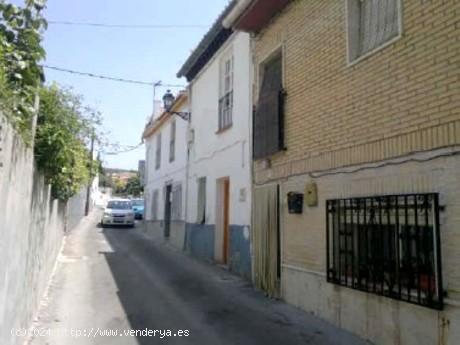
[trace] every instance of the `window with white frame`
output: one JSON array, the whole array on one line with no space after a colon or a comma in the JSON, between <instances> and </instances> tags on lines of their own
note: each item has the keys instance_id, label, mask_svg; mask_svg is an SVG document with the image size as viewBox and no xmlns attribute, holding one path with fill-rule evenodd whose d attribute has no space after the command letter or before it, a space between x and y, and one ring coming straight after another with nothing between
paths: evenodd
<instances>
[{"instance_id":1,"label":"window with white frame","mask_svg":"<svg viewBox=\"0 0 460 345\"><path fill-rule=\"evenodd\" d=\"M347 0L348 22L348 61L352 62L378 49L401 35L401 0Z\"/></svg>"},{"instance_id":2,"label":"window with white frame","mask_svg":"<svg viewBox=\"0 0 460 345\"><path fill-rule=\"evenodd\" d=\"M234 68L233 53L228 53L222 58L220 66L220 80L219 103L219 111L218 126L218 130L222 130L232 126L233 101L233 66Z\"/></svg>"},{"instance_id":3,"label":"window with white frame","mask_svg":"<svg viewBox=\"0 0 460 345\"><path fill-rule=\"evenodd\" d=\"M161 134L160 132L157 136L156 141L156 152L155 169L157 170L160 168L161 164Z\"/></svg>"}]
</instances>

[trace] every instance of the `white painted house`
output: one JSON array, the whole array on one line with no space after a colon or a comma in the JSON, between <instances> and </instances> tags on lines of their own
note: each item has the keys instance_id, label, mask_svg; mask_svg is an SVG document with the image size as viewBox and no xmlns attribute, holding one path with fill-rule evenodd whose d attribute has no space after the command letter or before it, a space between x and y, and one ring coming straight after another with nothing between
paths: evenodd
<instances>
[{"instance_id":1,"label":"white painted house","mask_svg":"<svg viewBox=\"0 0 460 345\"><path fill-rule=\"evenodd\" d=\"M164 111L160 116L147 125L143 135L146 146L145 181L144 193L145 203L145 230L153 239L164 239L180 249L184 248L185 228L185 204L187 153L186 137L188 122L179 117ZM186 92L180 92L176 99L170 111L188 112L188 98Z\"/></svg>"},{"instance_id":2,"label":"white painted house","mask_svg":"<svg viewBox=\"0 0 460 345\"><path fill-rule=\"evenodd\" d=\"M250 38L247 33L235 33L230 29L223 28L222 20L234 4L233 1L205 36L178 73L178 77L186 77L189 83L189 101L191 113L190 129L191 137L188 176L186 249L194 255L226 265L232 270L249 279L251 275L250 241L251 205L251 142L252 112Z\"/></svg>"}]
</instances>

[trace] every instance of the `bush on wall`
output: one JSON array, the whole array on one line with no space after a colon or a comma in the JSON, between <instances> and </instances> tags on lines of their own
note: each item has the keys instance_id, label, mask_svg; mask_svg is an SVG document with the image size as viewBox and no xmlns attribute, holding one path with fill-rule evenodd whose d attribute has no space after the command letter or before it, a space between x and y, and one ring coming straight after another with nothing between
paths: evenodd
<instances>
[{"instance_id":1,"label":"bush on wall","mask_svg":"<svg viewBox=\"0 0 460 345\"><path fill-rule=\"evenodd\" d=\"M44 173L46 181L52 185L52 193L55 198L66 200L79 192L83 185L87 183L97 171L97 161L93 160L87 148L90 140L97 140L95 128L98 118L93 111L82 106L80 98L69 90L60 88L55 84L48 87L43 87L40 92L40 103L34 149L38 168Z\"/></svg>"},{"instance_id":2,"label":"bush on wall","mask_svg":"<svg viewBox=\"0 0 460 345\"><path fill-rule=\"evenodd\" d=\"M91 109L82 106L81 99L69 90L61 88L56 85L44 86L44 75L41 63L45 56L45 51L42 45L42 35L48 24L42 15L45 4L45 0L26 0L24 8L0 0L0 110L19 132L26 143L32 143L32 132L35 115L37 122L34 145L34 151L38 169L45 175L46 182L52 185L52 196L65 201L79 192L83 185L91 179L97 170L87 148L91 139L97 140L95 126L100 125L100 115ZM37 97L41 100L37 109Z\"/></svg>"},{"instance_id":3,"label":"bush on wall","mask_svg":"<svg viewBox=\"0 0 460 345\"><path fill-rule=\"evenodd\" d=\"M8 3L4 0L0 0L0 102L3 112L7 115L26 141L30 143L32 119L36 110L34 106L36 94L44 79L43 72L40 62L45 56L45 51L42 46L42 31L46 28L47 24L41 13L45 5L44 1L36 0L25 0L25 6L21 7Z\"/></svg>"}]
</instances>

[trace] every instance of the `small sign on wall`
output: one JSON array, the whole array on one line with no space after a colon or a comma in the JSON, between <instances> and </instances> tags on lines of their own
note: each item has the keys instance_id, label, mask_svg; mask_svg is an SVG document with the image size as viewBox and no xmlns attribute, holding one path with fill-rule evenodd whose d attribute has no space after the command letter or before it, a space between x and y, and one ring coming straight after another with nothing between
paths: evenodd
<instances>
[{"instance_id":1,"label":"small sign on wall","mask_svg":"<svg viewBox=\"0 0 460 345\"><path fill-rule=\"evenodd\" d=\"M313 182L311 182L306 184L305 191L305 201L306 205L310 207L314 207L318 205L318 193L317 184Z\"/></svg>"},{"instance_id":2,"label":"small sign on wall","mask_svg":"<svg viewBox=\"0 0 460 345\"><path fill-rule=\"evenodd\" d=\"M247 197L246 194L246 188L241 188L239 191L239 201L241 202L245 202Z\"/></svg>"}]
</instances>

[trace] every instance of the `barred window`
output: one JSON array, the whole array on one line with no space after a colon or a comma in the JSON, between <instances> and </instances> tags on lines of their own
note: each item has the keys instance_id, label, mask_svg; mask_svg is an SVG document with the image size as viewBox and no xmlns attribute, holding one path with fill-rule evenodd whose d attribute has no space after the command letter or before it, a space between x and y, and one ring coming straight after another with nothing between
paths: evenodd
<instances>
[{"instance_id":1,"label":"barred window","mask_svg":"<svg viewBox=\"0 0 460 345\"><path fill-rule=\"evenodd\" d=\"M221 64L220 71L220 86L219 107L218 130L223 130L232 126L233 100L233 59L233 55L229 55L224 57Z\"/></svg>"},{"instance_id":2,"label":"barred window","mask_svg":"<svg viewBox=\"0 0 460 345\"><path fill-rule=\"evenodd\" d=\"M172 219L175 220L182 220L182 186L183 185L179 184L173 188L172 195Z\"/></svg>"},{"instance_id":3,"label":"barred window","mask_svg":"<svg viewBox=\"0 0 460 345\"><path fill-rule=\"evenodd\" d=\"M327 280L332 283L436 309L442 309L443 301L438 194L413 194L407 195L385 196L331 200L327 200Z\"/></svg>"},{"instance_id":4,"label":"barred window","mask_svg":"<svg viewBox=\"0 0 460 345\"><path fill-rule=\"evenodd\" d=\"M155 169L157 170L160 168L161 164L161 134L160 132L157 136L156 145L156 152Z\"/></svg>"},{"instance_id":5,"label":"barred window","mask_svg":"<svg viewBox=\"0 0 460 345\"><path fill-rule=\"evenodd\" d=\"M175 150L176 132L176 123L174 119L171 123L170 138L170 146L169 157L169 161L172 162L175 160Z\"/></svg>"},{"instance_id":6,"label":"barred window","mask_svg":"<svg viewBox=\"0 0 460 345\"><path fill-rule=\"evenodd\" d=\"M377 49L386 43L399 36L401 30L400 23L401 7L400 0L347 0L348 8L348 22L349 62L352 62L362 56Z\"/></svg>"}]
</instances>

